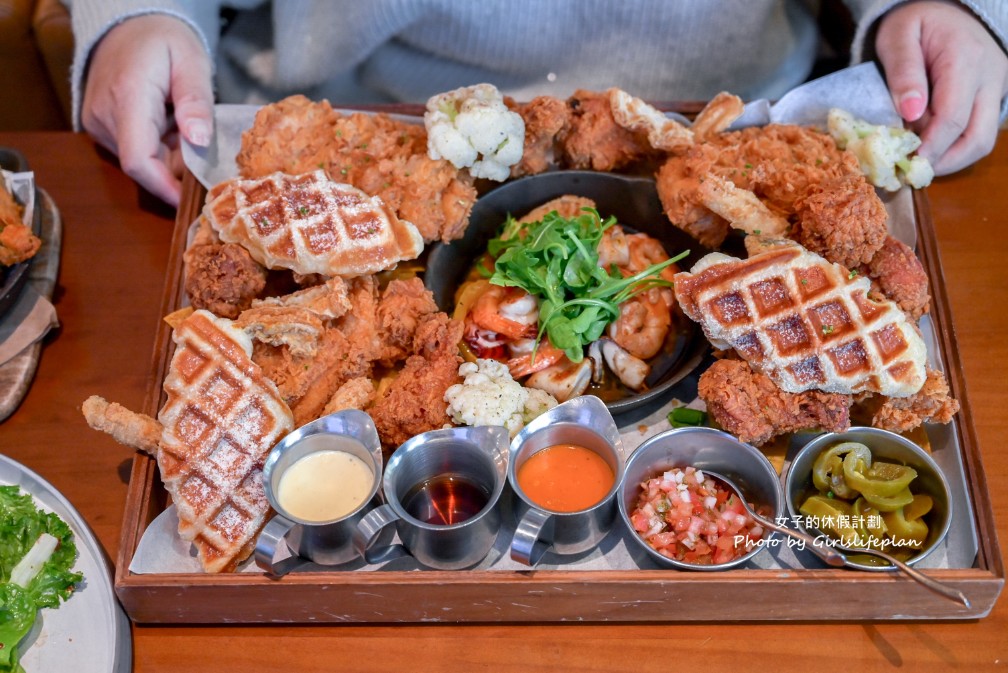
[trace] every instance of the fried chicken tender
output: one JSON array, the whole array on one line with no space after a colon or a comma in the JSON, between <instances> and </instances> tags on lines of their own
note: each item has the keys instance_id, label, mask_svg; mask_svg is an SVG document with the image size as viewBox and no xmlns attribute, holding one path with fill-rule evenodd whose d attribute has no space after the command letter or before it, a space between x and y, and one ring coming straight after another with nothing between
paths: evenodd
<instances>
[{"instance_id":1,"label":"fried chicken tender","mask_svg":"<svg viewBox=\"0 0 1008 673\"><path fill-rule=\"evenodd\" d=\"M602 171L613 171L658 155L649 143L646 131L631 131L618 124L613 115L609 92L596 92L577 90L567 101L570 114L569 123L558 136L558 145L562 164L569 168Z\"/></svg>"},{"instance_id":2,"label":"fried chicken tender","mask_svg":"<svg viewBox=\"0 0 1008 673\"><path fill-rule=\"evenodd\" d=\"M399 374L369 410L383 443L388 446L398 446L415 435L444 426L450 422L444 395L449 386L462 382L457 370L462 361L457 348L463 332L463 322L448 318L445 313L436 313L425 317L417 328L413 349L416 354L410 356Z\"/></svg>"},{"instance_id":3,"label":"fried chicken tender","mask_svg":"<svg viewBox=\"0 0 1008 673\"><path fill-rule=\"evenodd\" d=\"M870 262L883 245L887 236L887 212L874 187L862 178L852 175L843 175L831 179L815 187L805 196L795 202L798 223L796 238L803 246L831 261L852 269Z\"/></svg>"},{"instance_id":4,"label":"fried chicken tender","mask_svg":"<svg viewBox=\"0 0 1008 673\"><path fill-rule=\"evenodd\" d=\"M883 244L867 265L863 265L860 270L873 280L873 284L883 296L895 302L907 315L916 320L929 311L930 301L928 278L922 264L911 248L891 235L887 235Z\"/></svg>"},{"instance_id":5,"label":"fried chicken tender","mask_svg":"<svg viewBox=\"0 0 1008 673\"><path fill-rule=\"evenodd\" d=\"M556 163L555 143L557 137L569 124L570 110L563 100L549 96L542 96L531 99L528 103L519 104L506 97L505 103L522 117L525 125L525 136L522 159L511 168L511 178L515 178L544 172Z\"/></svg>"},{"instance_id":6,"label":"fried chicken tender","mask_svg":"<svg viewBox=\"0 0 1008 673\"><path fill-rule=\"evenodd\" d=\"M235 243L217 243L190 247L184 254L185 290L192 305L198 309L206 309L220 317L235 318L242 311L250 307L253 300L265 287L267 274L265 268L254 261L246 249Z\"/></svg>"},{"instance_id":7,"label":"fried chicken tender","mask_svg":"<svg viewBox=\"0 0 1008 673\"><path fill-rule=\"evenodd\" d=\"M242 178L258 178L279 171L291 174L301 174L323 168L332 180L351 184L372 196L378 196L395 211L399 218L414 223L426 242L459 238L464 232L476 194L469 173L459 171L447 161L430 159L427 155L426 131L422 126L406 123L382 114L356 113L345 115L333 110L327 101L313 102L303 96L296 95L263 107L257 114L253 126L242 134L242 147L236 160Z\"/></svg>"},{"instance_id":8,"label":"fried chicken tender","mask_svg":"<svg viewBox=\"0 0 1008 673\"><path fill-rule=\"evenodd\" d=\"M100 396L92 395L82 403L82 412L88 424L92 429L107 433L120 443L142 451L156 458L163 429L159 420L146 415L134 412L115 402L109 402Z\"/></svg>"},{"instance_id":9,"label":"fried chicken tender","mask_svg":"<svg viewBox=\"0 0 1008 673\"><path fill-rule=\"evenodd\" d=\"M961 404L951 396L947 381L942 373L929 368L924 385L916 394L905 398L879 397L872 398L868 403L881 401L872 413L872 426L900 433L906 433L927 422L947 424L959 410Z\"/></svg>"},{"instance_id":10,"label":"fried chicken tender","mask_svg":"<svg viewBox=\"0 0 1008 673\"><path fill-rule=\"evenodd\" d=\"M715 362L700 376L698 392L716 422L727 431L735 435L742 441L758 446L781 434L809 429L820 429L828 431L842 431L850 426L849 408L852 402L852 396L813 390L795 394L784 392L766 376L753 370L747 362L733 359L722 359Z\"/></svg>"}]
</instances>

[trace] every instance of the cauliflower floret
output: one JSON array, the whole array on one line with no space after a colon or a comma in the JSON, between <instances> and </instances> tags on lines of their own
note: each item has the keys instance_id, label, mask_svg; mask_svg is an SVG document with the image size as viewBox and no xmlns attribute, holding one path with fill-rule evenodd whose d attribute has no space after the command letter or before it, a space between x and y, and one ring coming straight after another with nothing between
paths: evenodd
<instances>
[{"instance_id":1,"label":"cauliflower floret","mask_svg":"<svg viewBox=\"0 0 1008 673\"><path fill-rule=\"evenodd\" d=\"M904 183L916 188L927 186L934 176L933 168L925 158L919 156L909 157L921 144L920 138L913 132L902 128L871 124L855 118L848 112L834 107L828 114L828 127L830 133L841 149L849 149L857 158L863 172L874 185L890 191L897 191Z\"/></svg>"},{"instance_id":2,"label":"cauliflower floret","mask_svg":"<svg viewBox=\"0 0 1008 673\"><path fill-rule=\"evenodd\" d=\"M479 359L474 363L466 362L459 366L459 375L463 377L463 383L451 385L445 392L444 399L448 404L447 413L453 422L470 426L491 425L505 427L512 438L518 434L524 424L557 404L557 400L547 393L523 387L512 378L506 365L491 359Z\"/></svg>"},{"instance_id":3,"label":"cauliflower floret","mask_svg":"<svg viewBox=\"0 0 1008 673\"><path fill-rule=\"evenodd\" d=\"M474 177L503 181L509 177L511 166L519 162L523 153L525 128L523 118L506 107L502 95L493 85L484 83L436 95L428 100L424 117L428 138L428 154L432 160L447 159L457 168L467 168Z\"/></svg>"},{"instance_id":4,"label":"cauliflower floret","mask_svg":"<svg viewBox=\"0 0 1008 673\"><path fill-rule=\"evenodd\" d=\"M558 404L558 400L552 395L544 390L533 388L525 388L528 394L524 406L523 419L526 424L530 422L538 416L544 413Z\"/></svg>"}]
</instances>

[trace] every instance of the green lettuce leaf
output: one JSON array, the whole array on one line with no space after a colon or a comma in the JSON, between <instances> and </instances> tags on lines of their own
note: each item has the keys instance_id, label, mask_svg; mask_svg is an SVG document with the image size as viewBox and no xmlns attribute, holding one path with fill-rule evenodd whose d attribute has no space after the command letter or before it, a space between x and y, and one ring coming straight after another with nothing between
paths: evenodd
<instances>
[{"instance_id":1,"label":"green lettuce leaf","mask_svg":"<svg viewBox=\"0 0 1008 673\"><path fill-rule=\"evenodd\" d=\"M18 662L17 645L31 629L39 608L55 608L70 596L83 574L71 571L77 555L77 551L69 525L53 513L44 512L36 507L30 495L21 492L19 486L0 486L0 673L12 672L19 673L23 670ZM31 548L43 532L58 538L60 544L26 588L9 582L12 570Z\"/></svg>"}]
</instances>

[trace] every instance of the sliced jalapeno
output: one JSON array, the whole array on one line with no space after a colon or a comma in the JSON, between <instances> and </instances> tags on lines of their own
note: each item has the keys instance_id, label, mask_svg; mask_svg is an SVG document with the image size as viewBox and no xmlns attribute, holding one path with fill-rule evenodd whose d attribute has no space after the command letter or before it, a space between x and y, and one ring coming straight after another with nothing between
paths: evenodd
<instances>
[{"instance_id":1,"label":"sliced jalapeno","mask_svg":"<svg viewBox=\"0 0 1008 673\"><path fill-rule=\"evenodd\" d=\"M878 510L882 513L896 511L911 503L914 497L909 488L905 488L893 496L878 496L866 493L863 496L867 503Z\"/></svg>"},{"instance_id":2,"label":"sliced jalapeno","mask_svg":"<svg viewBox=\"0 0 1008 673\"><path fill-rule=\"evenodd\" d=\"M843 467L845 456L852 451L857 451L859 455L864 455L861 451L866 453L870 464L870 452L867 447L862 444L854 442L842 442L831 447L818 456L813 464L812 476L813 482L817 489L822 492L832 491L837 497L849 499L857 498L857 492L846 482Z\"/></svg>"},{"instance_id":3,"label":"sliced jalapeno","mask_svg":"<svg viewBox=\"0 0 1008 673\"><path fill-rule=\"evenodd\" d=\"M886 524L889 536L895 545L902 548L921 549L928 535L928 525L919 517L910 519L905 515L908 507L914 511L920 509L909 506L881 514Z\"/></svg>"},{"instance_id":4,"label":"sliced jalapeno","mask_svg":"<svg viewBox=\"0 0 1008 673\"><path fill-rule=\"evenodd\" d=\"M885 462L872 462L870 450L865 457L861 451L852 451L846 454L843 463L844 480L848 487L862 494L880 497L892 497L906 489L917 476L917 471L908 466Z\"/></svg>"}]
</instances>

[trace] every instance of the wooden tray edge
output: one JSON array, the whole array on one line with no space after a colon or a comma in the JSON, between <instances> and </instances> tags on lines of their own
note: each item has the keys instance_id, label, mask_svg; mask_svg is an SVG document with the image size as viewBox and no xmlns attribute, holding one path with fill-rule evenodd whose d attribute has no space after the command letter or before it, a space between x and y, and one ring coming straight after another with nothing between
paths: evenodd
<instances>
[{"instance_id":1,"label":"wooden tray edge","mask_svg":"<svg viewBox=\"0 0 1008 673\"><path fill-rule=\"evenodd\" d=\"M726 620L724 609L706 614L693 610L687 618L675 612L674 606L711 604L714 596L733 595L731 621L970 620L987 616L1004 586L1003 565L958 354L954 348L954 330L926 194L914 193L920 243L919 254L933 284L933 319L947 367L950 387L963 406L957 420L980 541L977 568L930 570L926 573L954 585L969 597L973 606L968 609L922 590L907 604L908 581L898 576L837 570L748 570L716 575L663 570L514 572L488 571L438 572L433 582L430 573L382 571L342 575L336 583L332 573L310 573L286 576L282 584L261 575L137 575L127 569L146 526L164 505L164 491L156 480L156 461L145 455L135 456L115 576L116 593L133 622L146 623L376 622L549 622L558 621L697 622ZM162 308L165 315L180 304L182 261L188 229L202 208L203 188L187 172L174 232ZM161 404L161 386L171 355L170 330L163 322L158 329L145 411L155 416ZM773 605L768 607L764 592L768 581L775 581ZM826 608L819 599L825 592L834 598ZM325 591L325 605L318 605L318 594Z\"/></svg>"},{"instance_id":2,"label":"wooden tray edge","mask_svg":"<svg viewBox=\"0 0 1008 673\"><path fill-rule=\"evenodd\" d=\"M946 365L946 374L952 394L960 402L961 408L955 419L961 439L961 452L967 474L968 485L979 537L979 562L981 567L988 569L997 577L1004 579L1004 569L996 527L976 432L961 359L955 346L955 328L952 316L931 213L926 191L914 191L914 202L917 218L919 246L918 253L931 281L932 307L931 316Z\"/></svg>"}]
</instances>

